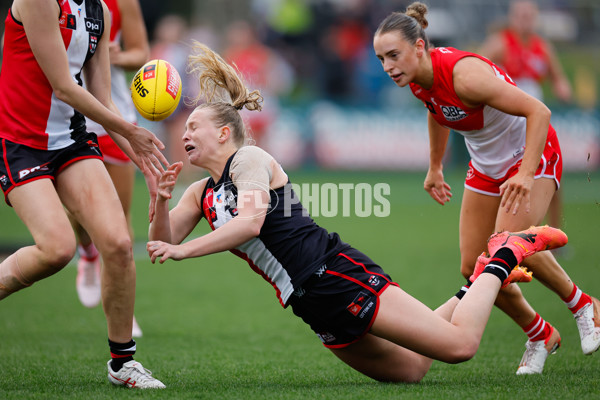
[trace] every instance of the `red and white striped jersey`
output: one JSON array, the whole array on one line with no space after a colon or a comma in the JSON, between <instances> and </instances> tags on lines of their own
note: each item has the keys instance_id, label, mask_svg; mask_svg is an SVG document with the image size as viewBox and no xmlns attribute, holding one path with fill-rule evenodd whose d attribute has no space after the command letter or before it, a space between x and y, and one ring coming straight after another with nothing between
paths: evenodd
<instances>
[{"instance_id":1,"label":"red and white striped jersey","mask_svg":"<svg viewBox=\"0 0 600 400\"><path fill-rule=\"evenodd\" d=\"M504 176L510 167L521 159L524 151L526 134L526 118L508 114L486 105L473 108L467 107L456 94L453 84L453 70L456 63L464 57L476 57L489 64L495 73L496 79L502 79L510 84L515 85L511 78L501 69L489 60L476 54L463 51L448 47L441 47L433 49L431 56L433 66L434 80L433 86L429 89L425 89L418 85L411 83L410 87L414 95L423 101L434 119L441 125L454 130L463 135L474 168L492 178L498 179Z\"/></svg>"},{"instance_id":2,"label":"red and white striped jersey","mask_svg":"<svg viewBox=\"0 0 600 400\"><path fill-rule=\"evenodd\" d=\"M0 74L0 137L34 148L44 150L55 150L64 148L74 143L78 135L86 129L84 116L67 104L57 99L50 84L36 60L31 49L21 22L16 20L9 9L5 24L5 32L3 62ZM60 7L60 14L56 16L69 61L69 73L78 84L82 86L81 73L84 63L93 56L104 29L103 7L100 0L83 0L79 2L72 0L57 0Z\"/></svg>"},{"instance_id":3,"label":"red and white striped jersey","mask_svg":"<svg viewBox=\"0 0 600 400\"><path fill-rule=\"evenodd\" d=\"M122 68L111 64L111 97L117 108L120 112L122 117L127 121L133 123L137 123L137 115L132 101L128 83L126 77L126 71ZM118 4L118 0L104 0L110 12L111 20L110 41L120 41L121 35L121 12ZM100 136L108 135L101 125L86 117L86 124L88 132L93 132Z\"/></svg>"}]
</instances>

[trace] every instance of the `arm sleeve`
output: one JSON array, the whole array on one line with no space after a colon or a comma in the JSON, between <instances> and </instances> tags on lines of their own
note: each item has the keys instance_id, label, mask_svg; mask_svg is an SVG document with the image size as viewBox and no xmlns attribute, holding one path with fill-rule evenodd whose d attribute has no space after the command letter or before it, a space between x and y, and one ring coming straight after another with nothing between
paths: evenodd
<instances>
[{"instance_id":1,"label":"arm sleeve","mask_svg":"<svg viewBox=\"0 0 600 400\"><path fill-rule=\"evenodd\" d=\"M237 188L239 192L258 189L261 190L269 191L270 187L270 182L272 178L272 171L271 164L274 159L271 155L258 147L254 146L244 146L238 150L232 161L230 169L230 174L233 183Z\"/></svg>"}]
</instances>

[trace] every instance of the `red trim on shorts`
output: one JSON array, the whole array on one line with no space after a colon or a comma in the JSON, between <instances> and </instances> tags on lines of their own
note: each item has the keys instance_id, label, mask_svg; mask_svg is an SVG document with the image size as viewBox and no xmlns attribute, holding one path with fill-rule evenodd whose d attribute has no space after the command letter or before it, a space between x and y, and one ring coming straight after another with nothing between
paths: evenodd
<instances>
[{"instance_id":1,"label":"red trim on shorts","mask_svg":"<svg viewBox=\"0 0 600 400\"><path fill-rule=\"evenodd\" d=\"M342 256L351 262L356 265L362 266L366 273L380 276L387 281L386 285L378 292L353 278L334 271L327 270L326 273L347 279L363 287L376 295L377 299L375 309L372 317L363 334L358 337L351 342L333 345L328 345L324 343L323 344L326 348L335 349L344 348L361 340L369 332L377 317L380 304L380 296L389 286L400 286L396 283L391 281L386 277L381 274L369 271L364 264L357 262L350 257L340 252L337 256Z\"/></svg>"},{"instance_id":2,"label":"red trim on shorts","mask_svg":"<svg viewBox=\"0 0 600 400\"><path fill-rule=\"evenodd\" d=\"M380 304L379 297L388 287L393 286L399 286L393 282L388 282L381 290L379 293L376 293L377 299L375 309L372 317L364 332L359 336L355 339L350 342L346 343L339 344L333 345L328 345L324 343L323 344L326 348L335 349L344 348L359 341L365 337L369 332L377 317Z\"/></svg>"},{"instance_id":3,"label":"red trim on shorts","mask_svg":"<svg viewBox=\"0 0 600 400\"><path fill-rule=\"evenodd\" d=\"M40 175L42 176L37 176L21 182L17 184L11 179L11 182L14 184L4 192L5 200L6 204L11 207L13 207L8 199L8 194L15 188L37 180L44 179L49 179L54 182L55 178L55 177L51 175Z\"/></svg>"},{"instance_id":4,"label":"red trim on shorts","mask_svg":"<svg viewBox=\"0 0 600 400\"><path fill-rule=\"evenodd\" d=\"M102 161L104 161L103 160L102 156L98 156L90 155L88 156L83 156L75 158L64 164L57 170L56 175L57 175L63 171L66 167L74 163L75 162L80 161L86 159L98 159Z\"/></svg>"},{"instance_id":5,"label":"red trim on shorts","mask_svg":"<svg viewBox=\"0 0 600 400\"><path fill-rule=\"evenodd\" d=\"M535 172L534 179L547 178L554 180L558 190L560 187L560 183L562 176L562 154L556 133L552 126L550 126L544 149L537 168ZM473 167L472 161L469 162L469 168L465 180L464 187L469 190L478 193L490 196L500 197L500 186L507 180L518 173L522 159L511 166L503 177L499 179L492 178L479 171Z\"/></svg>"}]
</instances>

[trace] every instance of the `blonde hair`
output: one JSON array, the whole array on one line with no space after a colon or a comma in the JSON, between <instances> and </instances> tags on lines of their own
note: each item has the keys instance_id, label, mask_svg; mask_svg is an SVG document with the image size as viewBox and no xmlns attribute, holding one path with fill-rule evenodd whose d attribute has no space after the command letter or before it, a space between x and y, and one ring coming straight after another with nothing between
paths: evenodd
<instances>
[{"instance_id":1,"label":"blonde hair","mask_svg":"<svg viewBox=\"0 0 600 400\"><path fill-rule=\"evenodd\" d=\"M375 33L375 36L395 31L399 32L409 43L414 44L420 38L424 40L426 49L428 49L431 45L427 36L424 31L428 26L428 22L425 16L428 10L427 6L423 3L419 2L414 2L409 5L404 13L398 12L394 12L387 16L380 24Z\"/></svg>"},{"instance_id":2,"label":"blonde hair","mask_svg":"<svg viewBox=\"0 0 600 400\"><path fill-rule=\"evenodd\" d=\"M192 44L192 53L188 59L188 73L196 75L199 83L199 94L193 101L194 105L203 102L195 108L198 109L208 108L212 113L212 119L216 126L229 126L236 144L240 147L246 142L246 128L238 110L245 108L250 111L261 111L263 98L258 90L250 91L243 81L238 70L228 63L219 55L207 46L195 40Z\"/></svg>"}]
</instances>

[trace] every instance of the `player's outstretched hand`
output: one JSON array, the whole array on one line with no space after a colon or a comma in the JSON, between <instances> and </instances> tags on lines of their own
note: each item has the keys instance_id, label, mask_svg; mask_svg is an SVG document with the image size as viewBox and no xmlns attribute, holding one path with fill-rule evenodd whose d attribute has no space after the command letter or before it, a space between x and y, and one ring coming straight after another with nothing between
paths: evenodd
<instances>
[{"instance_id":1,"label":"player's outstretched hand","mask_svg":"<svg viewBox=\"0 0 600 400\"><path fill-rule=\"evenodd\" d=\"M164 263L167 259L180 260L185 259L182 249L181 245L175 245L171 244L161 241L151 241L147 243L147 250L151 259L151 263L155 263L156 259L159 258L159 263Z\"/></svg>"},{"instance_id":2,"label":"player's outstretched hand","mask_svg":"<svg viewBox=\"0 0 600 400\"><path fill-rule=\"evenodd\" d=\"M162 199L166 200L171 199L173 190L175 186L178 176L182 168L183 164L182 162L176 162L175 164L169 165L167 169L163 171L158 181L158 194Z\"/></svg>"}]
</instances>

